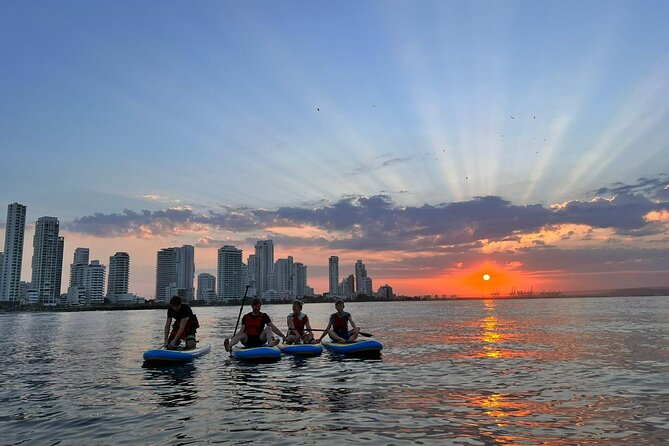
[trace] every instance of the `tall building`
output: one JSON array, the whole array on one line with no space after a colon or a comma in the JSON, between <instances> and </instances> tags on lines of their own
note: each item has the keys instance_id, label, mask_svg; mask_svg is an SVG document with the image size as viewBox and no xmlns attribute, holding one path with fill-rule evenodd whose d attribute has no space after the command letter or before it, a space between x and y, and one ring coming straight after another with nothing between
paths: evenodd
<instances>
[{"instance_id":1,"label":"tall building","mask_svg":"<svg viewBox=\"0 0 669 446\"><path fill-rule=\"evenodd\" d=\"M89 264L90 248L76 248L74 254L73 262L70 266L70 280L69 285L70 287L79 286L83 286L84 278L84 268Z\"/></svg>"},{"instance_id":2,"label":"tall building","mask_svg":"<svg viewBox=\"0 0 669 446\"><path fill-rule=\"evenodd\" d=\"M26 206L16 203L8 204L5 234L5 240L2 267L0 267L0 301L20 301L20 289L22 261L25 229Z\"/></svg>"},{"instance_id":3,"label":"tall building","mask_svg":"<svg viewBox=\"0 0 669 446\"><path fill-rule=\"evenodd\" d=\"M362 279L361 289L361 293L371 297L372 295L373 297L373 285L372 278L371 278L367 276Z\"/></svg>"},{"instance_id":4,"label":"tall building","mask_svg":"<svg viewBox=\"0 0 669 446\"><path fill-rule=\"evenodd\" d=\"M173 285L176 289L176 252L174 248L165 248L157 253L156 286L155 298L157 302L166 303L171 299L172 295L170 290Z\"/></svg>"},{"instance_id":5,"label":"tall building","mask_svg":"<svg viewBox=\"0 0 669 446\"><path fill-rule=\"evenodd\" d=\"M179 248L175 248L177 253L176 259L177 277L177 288L183 291L183 295L185 295L187 300L192 302L195 297L194 281L195 277L194 248L192 245L185 245Z\"/></svg>"},{"instance_id":6,"label":"tall building","mask_svg":"<svg viewBox=\"0 0 669 446\"><path fill-rule=\"evenodd\" d=\"M84 294L85 298L85 303L91 305L96 305L104 303L105 267L97 260L93 260L92 262L84 267L84 280L83 285L85 290Z\"/></svg>"},{"instance_id":7,"label":"tall building","mask_svg":"<svg viewBox=\"0 0 669 446\"><path fill-rule=\"evenodd\" d=\"M365 266L362 260L357 260L355 264L355 293L363 293L363 279L367 277L367 274Z\"/></svg>"},{"instance_id":8,"label":"tall building","mask_svg":"<svg viewBox=\"0 0 669 446\"><path fill-rule=\"evenodd\" d=\"M177 295L181 296L187 303L194 299L194 273L195 269L194 260L194 248L190 245L185 245L181 247L164 248L157 253L156 284L156 302L169 302L172 296Z\"/></svg>"},{"instance_id":9,"label":"tall building","mask_svg":"<svg viewBox=\"0 0 669 446\"><path fill-rule=\"evenodd\" d=\"M288 256L288 259L279 259L275 262L274 269L274 281L275 283L273 287L278 293L280 297L287 297L293 294L294 268L293 256Z\"/></svg>"},{"instance_id":10,"label":"tall building","mask_svg":"<svg viewBox=\"0 0 669 446\"><path fill-rule=\"evenodd\" d=\"M258 241L255 246L256 266L255 274L256 284L256 292L258 297L262 297L267 290L271 289L271 276L273 275L274 257L274 248L272 240L265 240L261 241Z\"/></svg>"},{"instance_id":11,"label":"tall building","mask_svg":"<svg viewBox=\"0 0 669 446\"><path fill-rule=\"evenodd\" d=\"M330 256L329 259L329 295L338 295L339 275L339 260L338 256Z\"/></svg>"},{"instance_id":12,"label":"tall building","mask_svg":"<svg viewBox=\"0 0 669 446\"><path fill-rule=\"evenodd\" d=\"M295 261L294 266L293 295L299 298L305 297L307 290L307 266Z\"/></svg>"},{"instance_id":13,"label":"tall building","mask_svg":"<svg viewBox=\"0 0 669 446\"><path fill-rule=\"evenodd\" d=\"M345 297L352 297L355 293L355 277L352 273L349 276L342 280L341 284L339 288L339 295Z\"/></svg>"},{"instance_id":14,"label":"tall building","mask_svg":"<svg viewBox=\"0 0 669 446\"><path fill-rule=\"evenodd\" d=\"M129 281L130 261L128 253L124 252L118 252L109 258L109 271L108 278L107 295L111 297L117 295L127 294L129 287Z\"/></svg>"},{"instance_id":15,"label":"tall building","mask_svg":"<svg viewBox=\"0 0 669 446\"><path fill-rule=\"evenodd\" d=\"M59 237L59 222L57 218L53 217L42 217L37 220L33 244L34 251L32 261L32 286L36 293L38 302L45 305L56 305L60 296L64 240L64 237Z\"/></svg>"},{"instance_id":16,"label":"tall building","mask_svg":"<svg viewBox=\"0 0 669 446\"><path fill-rule=\"evenodd\" d=\"M231 299L238 299L243 296L242 289L242 250L238 249L233 246L226 245L218 250L218 266L217 270L218 280L218 300L221 302Z\"/></svg>"},{"instance_id":17,"label":"tall building","mask_svg":"<svg viewBox=\"0 0 669 446\"><path fill-rule=\"evenodd\" d=\"M257 259L254 253L248 256L247 271L247 283L243 284L244 286L249 285L248 296L257 296L256 290L257 288L256 278L257 268Z\"/></svg>"},{"instance_id":18,"label":"tall building","mask_svg":"<svg viewBox=\"0 0 669 446\"><path fill-rule=\"evenodd\" d=\"M201 302L205 302L209 303L217 301L216 286L216 278L214 275L207 273L198 273L197 288L197 300Z\"/></svg>"}]
</instances>

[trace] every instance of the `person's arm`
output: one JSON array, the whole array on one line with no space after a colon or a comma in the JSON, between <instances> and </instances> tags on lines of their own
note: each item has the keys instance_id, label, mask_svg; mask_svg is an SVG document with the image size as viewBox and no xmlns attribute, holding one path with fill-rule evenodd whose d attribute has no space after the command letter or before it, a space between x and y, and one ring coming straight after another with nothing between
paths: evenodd
<instances>
[{"instance_id":1,"label":"person's arm","mask_svg":"<svg viewBox=\"0 0 669 446\"><path fill-rule=\"evenodd\" d=\"M308 317L305 323L305 332L307 332L313 336L312 329Z\"/></svg>"},{"instance_id":2,"label":"person's arm","mask_svg":"<svg viewBox=\"0 0 669 446\"><path fill-rule=\"evenodd\" d=\"M189 318L182 318L179 323L179 327L175 336L171 343L171 346L176 347L178 344L180 338L184 331Z\"/></svg>"},{"instance_id":3,"label":"person's arm","mask_svg":"<svg viewBox=\"0 0 669 446\"><path fill-rule=\"evenodd\" d=\"M288 316L287 319L287 324L288 330L287 334L291 332L291 330L295 330L294 323L292 317Z\"/></svg>"},{"instance_id":4,"label":"person's arm","mask_svg":"<svg viewBox=\"0 0 669 446\"><path fill-rule=\"evenodd\" d=\"M349 321L351 325L352 331L352 333L358 333L358 329L351 316L349 314Z\"/></svg>"},{"instance_id":5,"label":"person's arm","mask_svg":"<svg viewBox=\"0 0 669 446\"><path fill-rule=\"evenodd\" d=\"M328 324L324 331L323 331L318 339L318 343L319 342L323 339L330 329L332 325L333 321L331 316Z\"/></svg>"},{"instance_id":6,"label":"person's arm","mask_svg":"<svg viewBox=\"0 0 669 446\"><path fill-rule=\"evenodd\" d=\"M165 326L164 335L164 342L163 347L167 347L169 338L170 329L172 318L168 317L167 317Z\"/></svg>"},{"instance_id":7,"label":"person's arm","mask_svg":"<svg viewBox=\"0 0 669 446\"><path fill-rule=\"evenodd\" d=\"M285 339L285 335L271 322L270 321L267 325L272 329L272 331L280 337Z\"/></svg>"}]
</instances>

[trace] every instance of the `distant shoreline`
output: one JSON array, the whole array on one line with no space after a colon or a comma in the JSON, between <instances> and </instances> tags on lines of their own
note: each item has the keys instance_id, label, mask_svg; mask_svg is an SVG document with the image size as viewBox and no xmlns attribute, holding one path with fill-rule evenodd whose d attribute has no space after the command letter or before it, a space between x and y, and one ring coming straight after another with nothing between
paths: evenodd
<instances>
[{"instance_id":1,"label":"distant shoreline","mask_svg":"<svg viewBox=\"0 0 669 446\"><path fill-rule=\"evenodd\" d=\"M428 296L401 296L391 299L377 299L366 296L346 301L347 302L371 302L420 301L455 301L478 300L523 300L589 298L624 297L669 297L669 287L619 289L617 290L582 292L573 292L561 294L545 294L493 296L452 296L448 298ZM98 311L149 310L165 310L169 307L167 303L156 303L151 301L144 304L119 305L115 304L106 304L90 306L69 306L20 305L8 302L0 302L0 313L29 312L75 312ZM243 299L238 299L223 303L208 304L190 303L193 308L215 307L237 307L241 305ZM318 297L301 299L306 303L332 303L334 299ZM290 304L293 299L273 301L264 301L265 305L282 304ZM250 307L251 298L247 298L245 304Z\"/></svg>"}]
</instances>

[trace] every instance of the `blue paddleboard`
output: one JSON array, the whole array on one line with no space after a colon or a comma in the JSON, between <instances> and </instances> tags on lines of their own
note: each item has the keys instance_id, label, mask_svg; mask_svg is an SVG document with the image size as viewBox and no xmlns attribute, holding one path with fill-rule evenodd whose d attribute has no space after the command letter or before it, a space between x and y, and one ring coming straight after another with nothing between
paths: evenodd
<instances>
[{"instance_id":1,"label":"blue paddleboard","mask_svg":"<svg viewBox=\"0 0 669 446\"><path fill-rule=\"evenodd\" d=\"M193 359L206 354L211 351L211 344L205 344L200 347L190 350L179 350L157 349L148 350L144 352L143 357L144 361L148 363L185 363L193 361Z\"/></svg>"},{"instance_id":2,"label":"blue paddleboard","mask_svg":"<svg viewBox=\"0 0 669 446\"><path fill-rule=\"evenodd\" d=\"M295 344L291 345L287 344L281 344L277 347L284 353L299 356L317 356L321 354L323 350L322 344Z\"/></svg>"},{"instance_id":3,"label":"blue paddleboard","mask_svg":"<svg viewBox=\"0 0 669 446\"><path fill-rule=\"evenodd\" d=\"M279 359L281 356L281 350L276 347L264 346L249 348L238 346L234 346L231 350L232 357L242 360L257 361L265 361Z\"/></svg>"},{"instance_id":4,"label":"blue paddleboard","mask_svg":"<svg viewBox=\"0 0 669 446\"><path fill-rule=\"evenodd\" d=\"M371 338L359 338L355 341L350 343L337 343L330 340L322 340L321 342L324 348L332 352L345 355L379 355L384 345L378 340Z\"/></svg>"}]
</instances>

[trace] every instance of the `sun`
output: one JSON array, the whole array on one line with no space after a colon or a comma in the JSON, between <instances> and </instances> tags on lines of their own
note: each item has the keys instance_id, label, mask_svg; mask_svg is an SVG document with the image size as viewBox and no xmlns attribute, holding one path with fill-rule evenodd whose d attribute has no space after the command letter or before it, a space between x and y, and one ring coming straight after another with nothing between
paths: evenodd
<instances>
[{"instance_id":1,"label":"sun","mask_svg":"<svg viewBox=\"0 0 669 446\"><path fill-rule=\"evenodd\" d=\"M482 277L484 281L488 281L491 280L491 276L490 275L486 273L485 275L484 273Z\"/></svg>"}]
</instances>

